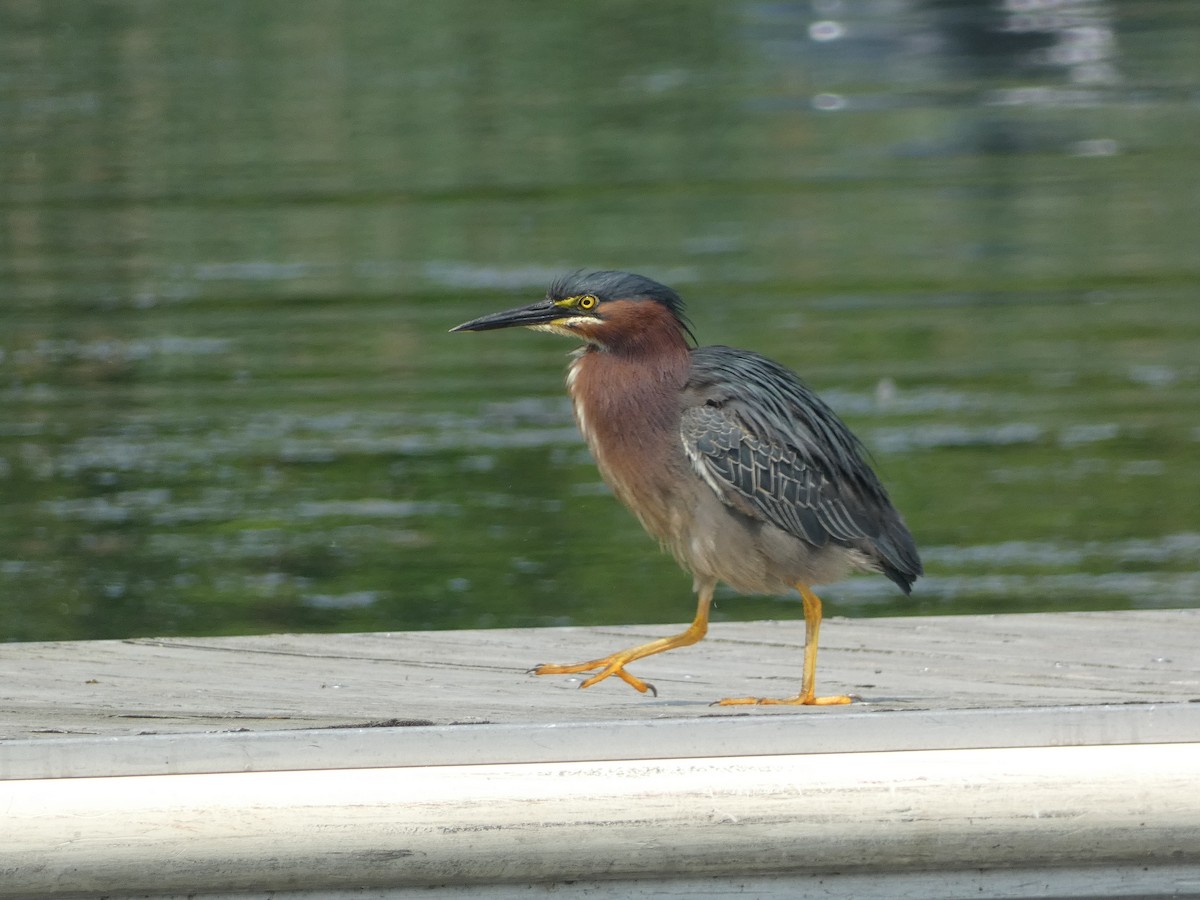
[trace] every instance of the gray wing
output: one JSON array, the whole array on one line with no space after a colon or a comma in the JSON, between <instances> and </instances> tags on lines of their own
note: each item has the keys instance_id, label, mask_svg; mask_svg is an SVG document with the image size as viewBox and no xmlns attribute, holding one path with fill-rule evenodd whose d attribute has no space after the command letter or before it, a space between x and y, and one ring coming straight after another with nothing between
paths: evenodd
<instances>
[{"instance_id":1,"label":"gray wing","mask_svg":"<svg viewBox=\"0 0 1200 900\"><path fill-rule=\"evenodd\" d=\"M757 354L718 346L694 350L680 433L683 447L692 465L726 505L772 524L816 547L834 543L859 550L878 561L885 573L906 590L921 569L913 540L866 460L860 443L830 408L785 368Z\"/></svg>"}]
</instances>

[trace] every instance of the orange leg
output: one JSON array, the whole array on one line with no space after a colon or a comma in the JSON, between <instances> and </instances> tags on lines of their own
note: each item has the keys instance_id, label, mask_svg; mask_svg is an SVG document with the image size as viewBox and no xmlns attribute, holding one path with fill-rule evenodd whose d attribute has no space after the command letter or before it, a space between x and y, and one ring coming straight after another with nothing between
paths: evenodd
<instances>
[{"instance_id":1,"label":"orange leg","mask_svg":"<svg viewBox=\"0 0 1200 900\"><path fill-rule=\"evenodd\" d=\"M530 670L534 675L567 674L576 674L595 670L599 671L581 683L580 688L587 688L609 677L614 675L643 694L648 691L657 696L656 689L650 684L628 673L623 667L629 663L642 658L698 642L705 636L708 626L708 618L715 582L700 585L696 617L686 630L674 636L659 639L620 651L603 658L571 665L541 664Z\"/></svg>"},{"instance_id":2,"label":"orange leg","mask_svg":"<svg viewBox=\"0 0 1200 900\"><path fill-rule=\"evenodd\" d=\"M835 705L851 703L851 697L843 695L825 696L821 697L815 696L815 676L819 629L822 618L822 605L820 599L804 584L797 586L802 596L806 627L805 638L803 679L800 693L790 698L780 699L747 697L737 698L727 698L717 701L717 705Z\"/></svg>"}]
</instances>

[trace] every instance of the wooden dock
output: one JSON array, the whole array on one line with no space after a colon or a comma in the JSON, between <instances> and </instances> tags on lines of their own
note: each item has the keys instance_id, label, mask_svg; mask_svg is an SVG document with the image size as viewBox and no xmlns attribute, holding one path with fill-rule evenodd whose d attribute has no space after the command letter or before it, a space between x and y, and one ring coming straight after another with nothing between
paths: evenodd
<instances>
[{"instance_id":1,"label":"wooden dock","mask_svg":"<svg viewBox=\"0 0 1200 900\"><path fill-rule=\"evenodd\" d=\"M794 694L800 679L802 621L717 624L703 644L639 662L632 669L658 686L658 697L642 697L615 680L581 692L570 679L526 675L532 663L583 659L672 631L668 626L166 639L0 645L0 897L395 897L445 895L487 898L670 896L730 893L767 897L1200 897L1200 609L1162 611L828 621L822 633L819 691L852 693L860 702L841 708L712 707L718 696Z\"/></svg>"}]
</instances>

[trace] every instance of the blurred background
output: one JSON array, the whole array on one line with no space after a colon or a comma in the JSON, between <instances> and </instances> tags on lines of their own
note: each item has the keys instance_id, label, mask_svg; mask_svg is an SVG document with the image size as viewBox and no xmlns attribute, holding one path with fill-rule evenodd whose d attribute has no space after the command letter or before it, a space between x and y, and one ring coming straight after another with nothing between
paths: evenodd
<instances>
[{"instance_id":1,"label":"blurred background","mask_svg":"<svg viewBox=\"0 0 1200 900\"><path fill-rule=\"evenodd\" d=\"M88 3L0 1L0 641L310 630L387 630L688 621L694 608L688 579L604 488L575 430L561 382L569 342L526 332L447 335L456 322L538 298L554 275L580 267L619 267L661 279L685 294L700 341L754 348L796 369L858 431L921 546L929 574L907 599L877 575L826 587L827 612L855 616L1198 606L1200 592L1200 4L1125 0L814 0L810 2L422 0L92 0ZM740 597L720 593L714 619L798 618L797 598Z\"/></svg>"}]
</instances>

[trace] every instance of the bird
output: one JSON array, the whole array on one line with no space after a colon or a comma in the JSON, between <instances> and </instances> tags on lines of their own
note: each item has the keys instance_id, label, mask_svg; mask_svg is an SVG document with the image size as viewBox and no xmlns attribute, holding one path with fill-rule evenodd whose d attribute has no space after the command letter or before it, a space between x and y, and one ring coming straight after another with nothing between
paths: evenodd
<instances>
[{"instance_id":1,"label":"bird","mask_svg":"<svg viewBox=\"0 0 1200 900\"><path fill-rule=\"evenodd\" d=\"M707 634L714 591L721 581L743 594L780 594L796 588L802 600L805 628L803 671L799 693L786 697L727 697L714 702L720 705L838 705L852 702L850 695L818 695L814 687L822 602L813 589L859 571L881 573L907 594L923 571L914 538L869 463L863 445L828 405L788 368L755 352L718 345L698 347L681 297L675 290L645 276L617 270L577 271L554 279L543 298L528 305L475 318L452 328L451 332L478 332L519 326L580 341L567 368L566 383L576 422L605 482L644 527L692 576L698 606L692 623L682 632L576 664L540 664L529 671L539 676L593 673L579 684L584 689L614 676L643 694L658 695L654 686L628 671L627 665L655 654L697 643Z\"/></svg>"}]
</instances>

